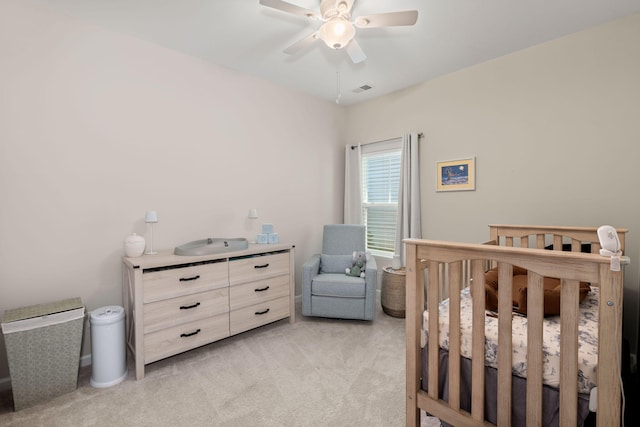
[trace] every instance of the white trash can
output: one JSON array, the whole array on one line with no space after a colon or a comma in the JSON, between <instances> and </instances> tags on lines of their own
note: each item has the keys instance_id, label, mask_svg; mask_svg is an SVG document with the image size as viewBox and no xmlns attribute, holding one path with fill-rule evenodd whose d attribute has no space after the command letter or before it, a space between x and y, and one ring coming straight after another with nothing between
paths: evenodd
<instances>
[{"instance_id":1,"label":"white trash can","mask_svg":"<svg viewBox=\"0 0 640 427\"><path fill-rule=\"evenodd\" d=\"M105 388L118 384L124 380L128 373L126 365L125 322L125 315L124 308L119 306L107 306L95 310L90 313L90 322L92 351L91 355L92 365L92 373L90 384L97 388Z\"/></svg>"}]
</instances>

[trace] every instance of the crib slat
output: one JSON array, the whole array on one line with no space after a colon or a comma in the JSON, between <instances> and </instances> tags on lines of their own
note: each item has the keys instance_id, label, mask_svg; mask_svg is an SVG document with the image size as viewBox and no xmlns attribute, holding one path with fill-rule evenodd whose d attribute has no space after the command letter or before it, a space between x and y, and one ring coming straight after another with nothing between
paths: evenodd
<instances>
[{"instance_id":1,"label":"crib slat","mask_svg":"<svg viewBox=\"0 0 640 427\"><path fill-rule=\"evenodd\" d=\"M460 409L460 343L461 338L460 327L460 294L462 279L462 262L451 263L449 270L450 304L449 309L449 337L450 341L449 350L449 404L451 408L457 411Z\"/></svg>"},{"instance_id":2,"label":"crib slat","mask_svg":"<svg viewBox=\"0 0 640 427\"><path fill-rule=\"evenodd\" d=\"M581 241L574 239L572 239L571 242L571 251L574 252L581 252L582 247L581 249L582 244Z\"/></svg>"},{"instance_id":3,"label":"crib slat","mask_svg":"<svg viewBox=\"0 0 640 427\"><path fill-rule=\"evenodd\" d=\"M554 235L553 238L553 250L557 250L561 251L562 249L563 239L562 235Z\"/></svg>"},{"instance_id":4,"label":"crib slat","mask_svg":"<svg viewBox=\"0 0 640 427\"><path fill-rule=\"evenodd\" d=\"M577 425L577 397L578 389L577 384L578 362L578 316L579 294L579 281L573 280L561 280L561 310L560 323L561 327L560 340L560 423L561 426Z\"/></svg>"},{"instance_id":5,"label":"crib slat","mask_svg":"<svg viewBox=\"0 0 640 427\"><path fill-rule=\"evenodd\" d=\"M476 420L484 420L484 390L485 378L484 374L485 346L485 314L484 269L482 260L472 260L472 274L473 280L471 285L473 294L472 309L472 383L471 410L472 418Z\"/></svg>"},{"instance_id":6,"label":"crib slat","mask_svg":"<svg viewBox=\"0 0 640 427\"><path fill-rule=\"evenodd\" d=\"M446 280L447 274L447 268L446 264L439 264L439 294L438 301L440 302L448 298L449 298L449 289L447 279Z\"/></svg>"},{"instance_id":7,"label":"crib slat","mask_svg":"<svg viewBox=\"0 0 640 427\"><path fill-rule=\"evenodd\" d=\"M539 249L544 249L545 243L545 238L544 234L536 234L536 248Z\"/></svg>"},{"instance_id":8,"label":"crib slat","mask_svg":"<svg viewBox=\"0 0 640 427\"><path fill-rule=\"evenodd\" d=\"M527 384L526 388L527 392L526 405L526 421L528 426L540 426L542 422L542 388L543 382L542 377L543 355L542 347L543 337L543 278L539 274L529 271L528 275L527 306Z\"/></svg>"},{"instance_id":9,"label":"crib slat","mask_svg":"<svg viewBox=\"0 0 640 427\"><path fill-rule=\"evenodd\" d=\"M511 373L512 361L512 318L511 314L512 306L512 292L513 269L510 264L498 263L499 275L498 280L499 284L498 291L498 310L499 314L498 321L498 391L497 389L498 396L511 396L512 377ZM499 399L497 418L497 425L508 427L511 425L511 398Z\"/></svg>"},{"instance_id":10,"label":"crib slat","mask_svg":"<svg viewBox=\"0 0 640 427\"><path fill-rule=\"evenodd\" d=\"M429 369L428 382L428 395L434 399L438 399L439 357L439 312L438 308L439 304L439 285L440 267L438 262L428 261L428 272L427 299L428 321L428 365Z\"/></svg>"}]
</instances>

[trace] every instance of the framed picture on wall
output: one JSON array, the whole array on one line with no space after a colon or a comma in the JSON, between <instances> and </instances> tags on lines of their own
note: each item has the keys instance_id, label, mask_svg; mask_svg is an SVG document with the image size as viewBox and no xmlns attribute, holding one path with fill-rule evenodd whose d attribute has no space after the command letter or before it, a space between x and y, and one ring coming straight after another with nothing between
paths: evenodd
<instances>
[{"instance_id":1,"label":"framed picture on wall","mask_svg":"<svg viewBox=\"0 0 640 427\"><path fill-rule=\"evenodd\" d=\"M436 191L458 191L475 190L475 157L471 158L437 162L436 166L437 178L436 180L437 184Z\"/></svg>"}]
</instances>

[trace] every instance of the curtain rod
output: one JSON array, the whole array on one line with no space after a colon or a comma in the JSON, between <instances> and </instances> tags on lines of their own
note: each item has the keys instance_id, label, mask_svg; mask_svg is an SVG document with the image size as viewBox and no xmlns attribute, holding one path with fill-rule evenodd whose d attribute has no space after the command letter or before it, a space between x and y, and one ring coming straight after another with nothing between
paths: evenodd
<instances>
[{"instance_id":1,"label":"curtain rod","mask_svg":"<svg viewBox=\"0 0 640 427\"><path fill-rule=\"evenodd\" d=\"M370 142L358 144L356 145L351 145L351 147L350 147L352 150L359 146L367 145L371 144L382 143L394 140L399 138L401 137L395 137L397 138L392 138L384 140ZM418 139L422 138L424 136L422 132L418 133Z\"/></svg>"}]
</instances>

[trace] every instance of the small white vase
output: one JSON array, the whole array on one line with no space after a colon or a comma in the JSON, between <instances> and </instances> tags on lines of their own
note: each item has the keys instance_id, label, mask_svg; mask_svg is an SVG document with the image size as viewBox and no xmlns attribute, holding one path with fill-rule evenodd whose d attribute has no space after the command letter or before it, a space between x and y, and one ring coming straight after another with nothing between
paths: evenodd
<instances>
[{"instance_id":1,"label":"small white vase","mask_svg":"<svg viewBox=\"0 0 640 427\"><path fill-rule=\"evenodd\" d=\"M134 233L127 237L124 242L125 253L127 257L137 257L142 255L144 251L145 247L145 239L141 236Z\"/></svg>"}]
</instances>

